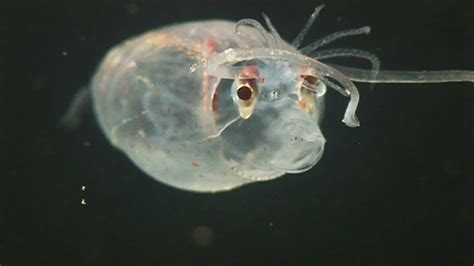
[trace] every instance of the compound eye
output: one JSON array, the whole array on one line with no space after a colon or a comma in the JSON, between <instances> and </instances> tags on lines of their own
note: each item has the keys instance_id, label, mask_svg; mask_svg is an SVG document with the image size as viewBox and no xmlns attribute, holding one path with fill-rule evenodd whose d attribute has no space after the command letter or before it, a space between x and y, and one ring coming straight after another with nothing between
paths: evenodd
<instances>
[{"instance_id":1,"label":"compound eye","mask_svg":"<svg viewBox=\"0 0 474 266\"><path fill-rule=\"evenodd\" d=\"M248 119L252 115L254 108L258 98L258 87L256 79L240 79L236 81L238 82L237 89L235 93L236 103L238 107L241 118Z\"/></svg>"}]
</instances>

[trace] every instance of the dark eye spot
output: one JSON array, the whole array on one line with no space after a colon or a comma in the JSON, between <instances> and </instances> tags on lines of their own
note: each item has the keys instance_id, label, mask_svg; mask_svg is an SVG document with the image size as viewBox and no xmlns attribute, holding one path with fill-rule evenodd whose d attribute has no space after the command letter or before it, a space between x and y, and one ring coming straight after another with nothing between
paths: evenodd
<instances>
[{"instance_id":1,"label":"dark eye spot","mask_svg":"<svg viewBox=\"0 0 474 266\"><path fill-rule=\"evenodd\" d=\"M245 86L245 85L241 87L237 90L237 95L240 100L247 101L251 98L252 94L252 90L249 86Z\"/></svg>"}]
</instances>

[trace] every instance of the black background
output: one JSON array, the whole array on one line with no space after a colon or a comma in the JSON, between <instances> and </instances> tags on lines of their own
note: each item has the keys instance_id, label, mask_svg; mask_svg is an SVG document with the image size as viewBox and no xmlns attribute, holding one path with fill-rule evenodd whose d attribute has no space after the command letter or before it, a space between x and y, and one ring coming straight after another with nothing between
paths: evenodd
<instances>
[{"instance_id":1,"label":"black background","mask_svg":"<svg viewBox=\"0 0 474 266\"><path fill-rule=\"evenodd\" d=\"M181 191L158 183L141 172L120 152L111 146L101 132L92 116L77 131L66 131L59 126L58 120L77 89L87 83L100 59L110 47L131 36L170 23L211 18L240 19L246 17L260 19L262 10L270 16L283 37L292 40L317 3L313 1L142 1L68 1L48 4L4 1L0 6L0 101L2 112L0 123L1 150L0 157L0 265L71 265L473 265L473 119L474 85L467 83L417 85L379 84L371 91L364 83L359 86L362 98L358 112L362 127L351 129L340 122L347 100L331 90L327 95L327 112L322 128L327 140L326 151L321 161L310 171L297 175L288 175L273 181L249 185L226 193L200 194ZM331 47L354 47L368 50L380 55L383 69L474 69L474 1L371 1L329 0L306 40L314 40L334 31L367 25L372 25L372 34L339 41ZM211 243L203 248L192 236L198 226L205 226L212 234ZM88 205L80 204L83 197Z\"/></svg>"}]
</instances>

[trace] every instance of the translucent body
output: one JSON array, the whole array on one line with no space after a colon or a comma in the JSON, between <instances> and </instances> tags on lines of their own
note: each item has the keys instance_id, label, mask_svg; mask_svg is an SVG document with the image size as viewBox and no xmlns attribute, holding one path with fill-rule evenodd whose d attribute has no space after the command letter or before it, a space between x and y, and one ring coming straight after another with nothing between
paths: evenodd
<instances>
[{"instance_id":1,"label":"translucent body","mask_svg":"<svg viewBox=\"0 0 474 266\"><path fill-rule=\"evenodd\" d=\"M226 191L247 183L272 179L288 173L304 172L314 166L322 156L325 141L319 127L323 111L324 95L328 86L350 99L342 121L350 127L360 126L355 112L359 101L359 93L353 81L375 83L408 83L474 81L473 71L379 71L380 62L376 56L366 51L355 49L339 49L317 50L327 44L343 37L369 33L370 27L364 27L336 32L298 49L305 35L323 6L318 6L293 42L289 44L282 39L266 15L264 17L268 31L256 20L244 19L236 23L227 21L207 21L179 24L143 34L119 45L110 51L101 64L91 84L95 111L102 129L113 144L127 154L136 165L157 180L180 189L204 192ZM362 58L370 61L373 69L367 70L322 63L323 60L344 56ZM74 118L79 101L75 101L65 116L66 120L76 122Z\"/></svg>"},{"instance_id":2,"label":"translucent body","mask_svg":"<svg viewBox=\"0 0 474 266\"><path fill-rule=\"evenodd\" d=\"M259 76L267 80L260 88L259 101L251 117L245 120L239 117L238 108L232 103L235 92L235 82L207 75L206 64L209 57L230 48L250 48L262 46L260 39L248 28L249 34L243 43L235 33L235 23L224 21L208 21L177 25L150 32L125 42L111 50L101 64L92 82L93 95L96 114L104 131L113 144L126 153L135 164L157 180L182 189L197 191L213 191L228 190L246 183L274 178L289 172L303 171L313 166L322 155L324 140L318 126L321 111L317 109L310 114L298 107L297 92L301 83L300 68L283 62L267 61L258 62ZM319 96L316 105L321 107L323 98Z\"/></svg>"}]
</instances>

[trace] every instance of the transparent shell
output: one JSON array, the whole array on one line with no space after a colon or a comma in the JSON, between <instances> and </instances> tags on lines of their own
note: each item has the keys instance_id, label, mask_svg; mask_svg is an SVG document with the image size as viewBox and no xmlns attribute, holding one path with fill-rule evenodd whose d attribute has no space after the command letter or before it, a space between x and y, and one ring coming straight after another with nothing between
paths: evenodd
<instances>
[{"instance_id":1,"label":"transparent shell","mask_svg":"<svg viewBox=\"0 0 474 266\"><path fill-rule=\"evenodd\" d=\"M280 162L302 158L301 149L305 150L308 161L302 164L296 161L297 168L306 170L314 165L322 154L324 141L318 127L321 111L317 111L300 119L300 110L286 111L296 100L278 102L261 100L250 119L239 119L239 113L232 101L232 82L207 74L206 65L210 57L230 48L244 48L261 47L262 40L257 32L244 26L245 42L235 33L236 23L225 21L205 21L203 22L179 24L146 33L123 43L112 49L105 57L93 79L92 88L95 111L102 129L113 144L126 153L137 166L154 178L169 185L187 190L207 192L228 190L246 183L275 178L291 171L284 167L275 166ZM275 75L280 79L290 79L292 86L300 83L299 68L285 65L283 75ZM262 99L271 95L293 93L275 89L262 88L260 92ZM304 127L312 132L309 141L299 137L299 130ZM270 160L275 167L262 166L263 160ZM275 72L270 65L267 79ZM279 80L266 84L278 86ZM317 102L322 109L322 96ZM272 123L273 119L280 120L279 124ZM227 136L228 141L223 141L223 136ZM286 130L288 134L279 133ZM308 146L310 142L316 144Z\"/></svg>"},{"instance_id":2,"label":"transparent shell","mask_svg":"<svg viewBox=\"0 0 474 266\"><path fill-rule=\"evenodd\" d=\"M378 57L367 51L356 49L319 49L341 38L370 33L368 26L334 32L301 48L303 39L324 5L317 6L297 36L290 44L283 40L267 16L263 14L268 31L255 19L243 19L237 22L215 20L178 24L140 35L113 48L104 59L94 77L91 87L96 115L103 130L112 143L124 152L141 169L157 180L180 189L204 192L226 191L250 182L274 179L287 173L298 173L308 170L318 162L324 150L325 139L319 127L323 112L326 87L334 89L349 100L342 122L351 127L360 126L356 113L360 95L354 82L379 83L409 83L474 82L474 72L465 70L421 71L381 71ZM322 62L335 57L363 58L371 63L371 69L361 69ZM81 90L64 117L68 124L76 124L77 116L88 94L87 90Z\"/></svg>"},{"instance_id":3,"label":"transparent shell","mask_svg":"<svg viewBox=\"0 0 474 266\"><path fill-rule=\"evenodd\" d=\"M474 82L474 72L463 70L425 71L381 71L378 57L367 51L356 49L318 49L341 38L370 33L369 26L335 32L300 48L305 35L323 7L316 7L297 37L289 44L282 39L268 17L263 14L268 31L257 20L245 19L235 22L217 20L178 24L140 35L112 49L104 59L94 77L91 87L96 115L103 130L113 144L127 154L136 165L155 179L180 189L204 192L226 191L250 182L274 179L287 173L303 172L314 166L322 156L325 140L319 128L327 86L350 98L342 122L354 128L360 125L356 112L360 96L354 82L383 83ZM371 69L361 69L322 62L335 57L363 58L371 63ZM80 93L65 116L67 120L75 121L75 111L87 93Z\"/></svg>"}]
</instances>

